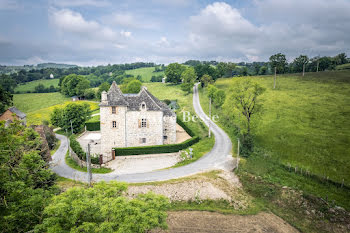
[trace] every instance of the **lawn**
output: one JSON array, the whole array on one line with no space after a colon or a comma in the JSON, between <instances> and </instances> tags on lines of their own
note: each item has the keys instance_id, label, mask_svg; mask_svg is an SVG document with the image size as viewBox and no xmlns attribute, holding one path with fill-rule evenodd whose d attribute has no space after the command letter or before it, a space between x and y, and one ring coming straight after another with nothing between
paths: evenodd
<instances>
[{"instance_id":1,"label":"lawn","mask_svg":"<svg viewBox=\"0 0 350 233\"><path fill-rule=\"evenodd\" d=\"M340 183L344 180L344 183L350 185L350 125L348 121L350 117L350 71L330 72L308 73L303 77L299 74L291 74L277 77L277 89L273 91L273 76L265 76L247 77L265 87L267 91L260 97L263 101L263 111L262 116L253 120L254 127L253 131L255 138L256 146L265 151L264 153L284 164L308 171L321 177L326 177ZM232 79L219 79L215 85L225 91L228 96ZM213 113L223 116L221 110L213 108ZM228 126L225 130L234 138L232 131ZM201 101L207 101L202 90ZM208 112L207 103L203 109ZM223 126L228 122L222 122Z\"/></svg>"},{"instance_id":2,"label":"lawn","mask_svg":"<svg viewBox=\"0 0 350 233\"><path fill-rule=\"evenodd\" d=\"M152 76L155 76L164 75L164 73L163 71L159 72L153 72L155 69L155 67L144 67L146 68L141 68L130 70L126 70L125 73L128 74L134 75L136 77L137 75L141 75L143 82L150 82Z\"/></svg>"},{"instance_id":3,"label":"lawn","mask_svg":"<svg viewBox=\"0 0 350 233\"><path fill-rule=\"evenodd\" d=\"M43 120L49 120L51 113L55 107L62 107L70 103L73 103L70 98L65 97L59 93L32 93L28 94L14 94L14 105L20 110L27 114L27 124L41 124ZM79 101L78 103L87 103L90 105L90 109L93 110L98 108L98 103L93 102L89 101Z\"/></svg>"},{"instance_id":4,"label":"lawn","mask_svg":"<svg viewBox=\"0 0 350 233\"><path fill-rule=\"evenodd\" d=\"M59 79L44 79L42 80L37 80L21 84L20 84L14 89L15 93L26 93L29 91L34 91L36 86L40 84L43 84L45 87L46 88L50 87L52 84L55 88L58 87Z\"/></svg>"}]
</instances>

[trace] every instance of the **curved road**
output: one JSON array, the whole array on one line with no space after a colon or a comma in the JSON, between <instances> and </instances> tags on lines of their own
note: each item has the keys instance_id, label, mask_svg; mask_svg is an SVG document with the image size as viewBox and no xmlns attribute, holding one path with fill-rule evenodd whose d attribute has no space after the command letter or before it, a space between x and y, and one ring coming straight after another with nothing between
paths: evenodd
<instances>
[{"instance_id":1,"label":"curved road","mask_svg":"<svg viewBox=\"0 0 350 233\"><path fill-rule=\"evenodd\" d=\"M232 145L230 139L227 134L206 116L200 105L198 91L198 83L194 88L193 101L193 105L196 113L204 122L208 126L210 121L210 127L215 137L215 144L211 151L203 156L198 160L190 164L180 167L143 173L129 174L120 175L115 172L104 174L91 174L94 182L103 180L107 181L116 180L134 183L139 182L145 182L160 181L178 178L195 174L195 173L217 169L233 170L235 164L231 155L230 156ZM53 160L50 165L51 169L60 176L71 179L80 181L87 182L87 174L71 168L65 162L65 155L68 149L67 137L57 134L56 137L61 140L61 144L59 148L53 156Z\"/></svg>"}]
</instances>

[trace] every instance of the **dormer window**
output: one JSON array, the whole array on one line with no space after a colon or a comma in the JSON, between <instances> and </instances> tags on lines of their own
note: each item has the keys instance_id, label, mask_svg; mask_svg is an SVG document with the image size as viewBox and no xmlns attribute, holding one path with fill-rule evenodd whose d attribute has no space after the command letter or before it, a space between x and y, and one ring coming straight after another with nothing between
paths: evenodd
<instances>
[{"instance_id":1,"label":"dormer window","mask_svg":"<svg viewBox=\"0 0 350 233\"><path fill-rule=\"evenodd\" d=\"M143 103L142 102L141 107L143 110L146 109L146 105L147 104Z\"/></svg>"},{"instance_id":2,"label":"dormer window","mask_svg":"<svg viewBox=\"0 0 350 233\"><path fill-rule=\"evenodd\" d=\"M116 107L114 106L112 106L112 114L116 114Z\"/></svg>"}]
</instances>

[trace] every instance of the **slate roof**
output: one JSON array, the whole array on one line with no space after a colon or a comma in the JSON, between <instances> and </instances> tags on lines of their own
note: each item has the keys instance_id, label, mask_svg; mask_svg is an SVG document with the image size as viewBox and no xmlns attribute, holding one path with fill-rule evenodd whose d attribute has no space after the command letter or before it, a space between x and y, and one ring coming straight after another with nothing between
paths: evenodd
<instances>
[{"instance_id":1,"label":"slate roof","mask_svg":"<svg viewBox=\"0 0 350 233\"><path fill-rule=\"evenodd\" d=\"M26 117L26 114L22 112L15 107L9 107L11 108L7 109L13 113L15 113L18 117L22 119Z\"/></svg>"},{"instance_id":2,"label":"slate roof","mask_svg":"<svg viewBox=\"0 0 350 233\"><path fill-rule=\"evenodd\" d=\"M164 115L171 116L175 116L175 113L164 103L159 100L150 93L147 88L143 86L138 94L123 94L115 82L113 82L108 92L107 91L107 96L108 106L127 106L129 111L139 111L142 103L145 103L148 111L163 111ZM106 106L105 104L101 106Z\"/></svg>"}]
</instances>

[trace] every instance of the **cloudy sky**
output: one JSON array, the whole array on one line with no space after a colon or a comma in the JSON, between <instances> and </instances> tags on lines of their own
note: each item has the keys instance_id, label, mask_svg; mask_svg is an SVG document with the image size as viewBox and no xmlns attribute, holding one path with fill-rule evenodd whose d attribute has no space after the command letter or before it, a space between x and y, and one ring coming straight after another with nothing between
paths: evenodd
<instances>
[{"instance_id":1,"label":"cloudy sky","mask_svg":"<svg viewBox=\"0 0 350 233\"><path fill-rule=\"evenodd\" d=\"M322 55L334 55L345 51L350 57L350 0L237 0L218 2L207 0L150 0L146 1L134 0L46 0L0 0L0 64L35 64L45 62L58 62L82 65L92 65L136 62L140 61L161 63L182 62L191 59L227 61L266 61L270 55L279 52L286 54L289 60L300 54L306 54L310 56Z\"/></svg>"}]
</instances>

